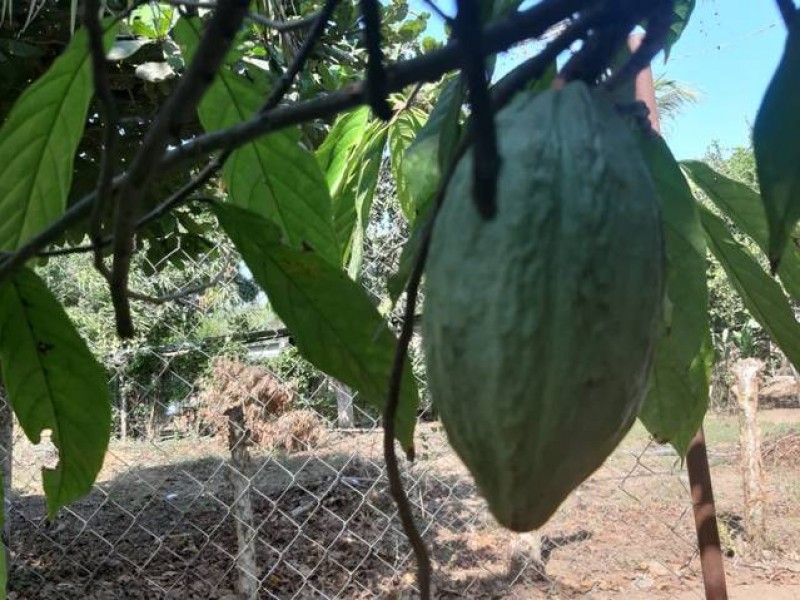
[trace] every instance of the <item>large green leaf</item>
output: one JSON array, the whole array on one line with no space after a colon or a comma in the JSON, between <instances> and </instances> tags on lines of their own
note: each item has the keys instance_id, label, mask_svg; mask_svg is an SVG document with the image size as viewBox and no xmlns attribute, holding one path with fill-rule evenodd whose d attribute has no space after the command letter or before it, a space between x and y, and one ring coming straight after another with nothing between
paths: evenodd
<instances>
[{"instance_id":1,"label":"large green leaf","mask_svg":"<svg viewBox=\"0 0 800 600\"><path fill-rule=\"evenodd\" d=\"M64 210L72 181L74 156L83 133L88 109L93 93L90 53L85 30L79 30L65 50L46 72L26 89L14 104L0 130L0 250L9 251L18 248L47 225L60 217ZM116 27L109 30L105 39L108 48L116 35Z\"/></svg>"},{"instance_id":2,"label":"large green leaf","mask_svg":"<svg viewBox=\"0 0 800 600\"><path fill-rule=\"evenodd\" d=\"M414 141L419 131L424 126L427 116L418 109L409 109L400 114L392 125L389 134L389 145L392 173L396 187L396 192L400 207L404 215L414 215L414 205L409 186L409 181L415 176L406 170L403 163L406 151Z\"/></svg>"},{"instance_id":3,"label":"large green leaf","mask_svg":"<svg viewBox=\"0 0 800 600\"><path fill-rule=\"evenodd\" d=\"M706 246L693 195L678 165L662 138L642 139L641 146L660 197L664 222L667 257L667 282L666 291L670 309L657 346L650 388L639 418L654 437L662 443L670 442L681 456L685 455L691 440L700 427L707 408L710 370L713 353L711 346L708 313L708 293L706 279Z\"/></svg>"},{"instance_id":4,"label":"large green leaf","mask_svg":"<svg viewBox=\"0 0 800 600\"><path fill-rule=\"evenodd\" d=\"M450 163L458 143L460 132L459 122L462 105L465 99L465 87L460 77L454 77L445 84L433 111L414 141L407 149L402 166L410 201L409 206L404 209L404 213L409 222L413 222L419 215L424 212L435 196L442 176Z\"/></svg>"},{"instance_id":5,"label":"large green leaf","mask_svg":"<svg viewBox=\"0 0 800 600\"><path fill-rule=\"evenodd\" d=\"M381 153L385 144L385 136L388 126L384 121L375 120L367 125L358 145L349 152L349 158L342 183L339 187L337 194L332 198L334 228L342 248L343 264L347 264L351 256L352 244L358 216L357 203L364 200L363 195L359 193L361 176L370 155L370 150L380 139ZM371 195L369 199L370 207L372 200Z\"/></svg>"},{"instance_id":6,"label":"large green leaf","mask_svg":"<svg viewBox=\"0 0 800 600\"><path fill-rule=\"evenodd\" d=\"M23 269L14 275L12 280L0 286L0 363L9 401L25 434L34 444L39 443L42 430L52 430L52 440L59 452L59 463L55 469L43 469L43 483L51 518L59 508L85 495L90 489L102 465L109 439L111 413L106 374L75 329L60 304L43 283L31 270Z\"/></svg>"},{"instance_id":7,"label":"large green leaf","mask_svg":"<svg viewBox=\"0 0 800 600\"><path fill-rule=\"evenodd\" d=\"M751 238L766 255L768 251L769 235L765 211L760 196L748 186L718 173L705 163L698 161L682 161L682 165L692 180L726 216L730 218L736 227ZM778 273L787 291L795 301L800 301L800 249L794 244L787 244L781 259Z\"/></svg>"},{"instance_id":8,"label":"large green leaf","mask_svg":"<svg viewBox=\"0 0 800 600\"><path fill-rule=\"evenodd\" d=\"M665 57L665 61L668 60L672 48L680 38L685 30L688 24L696 4L696 0L677 0L674 2L672 23L664 47Z\"/></svg>"},{"instance_id":9,"label":"large green leaf","mask_svg":"<svg viewBox=\"0 0 800 600\"><path fill-rule=\"evenodd\" d=\"M355 222L352 232L351 247L348 273L353 280L357 279L362 267L365 234L373 201L379 178L382 160L388 134L388 128L382 127L376 133L370 143L358 157L360 165L359 174L356 182L348 194L353 197L351 202L355 211Z\"/></svg>"},{"instance_id":10,"label":"large green leaf","mask_svg":"<svg viewBox=\"0 0 800 600\"><path fill-rule=\"evenodd\" d=\"M280 226L290 244L296 247L309 246L332 264L340 265L341 255L333 224L331 200L324 176L314 155L299 144L299 129L289 129L266 136L244 146L231 155L224 167L223 178L232 202L269 218ZM257 112L263 102L263 94L243 78L223 68L201 102L198 111L202 125L208 131L223 129L247 119ZM198 40L197 27L194 23L181 19L175 29L176 38L189 56Z\"/></svg>"},{"instance_id":11,"label":"large green leaf","mask_svg":"<svg viewBox=\"0 0 800 600\"><path fill-rule=\"evenodd\" d=\"M791 25L783 56L764 97L754 124L753 141L760 189L765 207L769 231L768 256L773 266L778 265L793 229L800 217L800 109L800 10Z\"/></svg>"},{"instance_id":12,"label":"large green leaf","mask_svg":"<svg viewBox=\"0 0 800 600\"><path fill-rule=\"evenodd\" d=\"M764 271L758 263L743 246L733 239L724 222L705 207L699 206L701 218L710 249L722 266L747 309L766 331L796 368L800 368L800 326L795 318L790 305L780 285Z\"/></svg>"},{"instance_id":13,"label":"large green leaf","mask_svg":"<svg viewBox=\"0 0 800 600\"><path fill-rule=\"evenodd\" d=\"M331 196L335 198L344 182L348 169L351 165L352 152L360 145L366 131L370 113L369 107L365 106L339 117L332 128L325 140L316 153L316 157L322 169L325 174Z\"/></svg>"},{"instance_id":14,"label":"large green leaf","mask_svg":"<svg viewBox=\"0 0 800 600\"><path fill-rule=\"evenodd\" d=\"M301 354L318 368L358 391L368 402L381 409L385 405L388 385L397 343L394 335L362 288L342 271L331 266L311 252L303 252L282 244L277 230L269 221L254 213L230 204L214 203L213 209L222 227L231 238L258 284L265 290L271 306L290 330ZM408 453L413 453L413 436L418 400L416 385L407 360L397 415L397 437Z\"/></svg>"}]
</instances>

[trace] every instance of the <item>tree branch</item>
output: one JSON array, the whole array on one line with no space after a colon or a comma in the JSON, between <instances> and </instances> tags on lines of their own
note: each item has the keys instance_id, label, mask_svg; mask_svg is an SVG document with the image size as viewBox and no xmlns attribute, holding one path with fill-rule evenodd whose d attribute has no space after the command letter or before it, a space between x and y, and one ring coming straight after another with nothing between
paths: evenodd
<instances>
[{"instance_id":1,"label":"tree branch","mask_svg":"<svg viewBox=\"0 0 800 600\"><path fill-rule=\"evenodd\" d=\"M480 10L475 0L457 0L458 11L455 22L456 38L462 42L462 71L466 77L473 117L475 136L475 159L473 163L473 199L478 210L485 220L494 217L496 210L496 185L500 164L494 120L488 88L484 58Z\"/></svg>"},{"instance_id":2,"label":"tree branch","mask_svg":"<svg viewBox=\"0 0 800 600\"><path fill-rule=\"evenodd\" d=\"M375 116L384 121L389 121L392 117L392 111L387 99L388 95L386 91L386 75L383 62L380 9L378 0L361 0L361 7L364 24L364 39L367 52L366 83L368 102Z\"/></svg>"},{"instance_id":3,"label":"tree branch","mask_svg":"<svg viewBox=\"0 0 800 600\"><path fill-rule=\"evenodd\" d=\"M787 29L791 28L797 14L797 9L793 1L794 0L775 0Z\"/></svg>"},{"instance_id":4,"label":"tree branch","mask_svg":"<svg viewBox=\"0 0 800 600\"><path fill-rule=\"evenodd\" d=\"M229 269L225 268L209 281L203 284L184 288L176 292L159 296L152 296L128 290L128 296L132 299L158 305L177 300L193 295L201 293L219 284L224 278Z\"/></svg>"},{"instance_id":5,"label":"tree branch","mask_svg":"<svg viewBox=\"0 0 800 600\"><path fill-rule=\"evenodd\" d=\"M100 20L100 0L85 0L83 18L88 33L94 83L104 123L103 144L100 161L96 197L92 211L89 228L89 236L92 244L96 249L94 259L95 268L108 280L110 275L103 258L100 242L102 235L102 221L111 199L113 175L113 166L115 162L118 139L118 112L111 88L109 79L103 38L104 34Z\"/></svg>"},{"instance_id":6,"label":"tree branch","mask_svg":"<svg viewBox=\"0 0 800 600\"><path fill-rule=\"evenodd\" d=\"M224 130L200 136L165 154L162 165L167 168L189 160L195 160L211 152L227 148L237 148L261 136L289 126L300 124L311 120L330 117L367 103L365 82L361 81L344 87L337 91L286 107L280 107ZM483 50L485 56L504 51L520 41L540 36L554 24L562 21L582 7L588 0L545 0L527 10L495 22L485 29ZM461 64L461 49L458 41L453 41L445 47L416 58L400 62L387 68L387 93L394 93L420 81L435 81L448 72L459 68Z\"/></svg>"},{"instance_id":7,"label":"tree branch","mask_svg":"<svg viewBox=\"0 0 800 600\"><path fill-rule=\"evenodd\" d=\"M346 86L338 91L289 106L281 106L228 129L203 135L164 154L154 170L162 173L186 163L195 161L215 151L238 148L265 134L314 119L331 117L365 103L364 83L360 82ZM553 25L562 21L578 11L589 0L544 0L531 8L490 24L484 31L484 53L491 54L503 51L523 40L540 36ZM389 93L400 92L408 85L437 79L448 72L457 69L461 61L457 41L442 48L417 58L398 63L387 69L387 89ZM35 256L42 249L56 240L65 231L85 218L91 210L96 195L93 191L69 208L60 219L51 224L17 250L7 255L0 265L0 282ZM130 173L114 178L111 189L116 190L130 177Z\"/></svg>"},{"instance_id":8,"label":"tree branch","mask_svg":"<svg viewBox=\"0 0 800 600\"><path fill-rule=\"evenodd\" d=\"M205 92L211 85L246 15L248 6L247 0L221 0L198 47L192 62L149 129L120 189L114 219L114 256L110 282L110 287L118 334L123 338L132 337L134 332L127 295L127 287L130 264L134 248L133 237L141 203L152 177L158 173L158 163L167 145L169 137L177 133L179 120L185 112L194 110Z\"/></svg>"},{"instance_id":9,"label":"tree branch","mask_svg":"<svg viewBox=\"0 0 800 600\"><path fill-rule=\"evenodd\" d=\"M249 19L260 25L277 31L280 33L284 33L308 27L316 22L320 13L317 12L303 18L284 21L280 21L268 18L258 13L251 13L247 15Z\"/></svg>"}]
</instances>

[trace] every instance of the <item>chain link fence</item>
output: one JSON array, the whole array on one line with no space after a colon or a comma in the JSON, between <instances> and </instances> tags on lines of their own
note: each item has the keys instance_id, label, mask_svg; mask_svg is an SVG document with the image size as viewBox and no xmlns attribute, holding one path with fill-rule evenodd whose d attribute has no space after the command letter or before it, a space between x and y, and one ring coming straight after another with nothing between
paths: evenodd
<instances>
[{"instance_id":1,"label":"chain link fence","mask_svg":"<svg viewBox=\"0 0 800 600\"><path fill-rule=\"evenodd\" d=\"M102 471L90 495L47 520L39 469L59 460L49 440L33 446L17 427L7 431L2 450L13 472L6 471L6 537L10 551L10 599L210 598L411 598L415 596L413 559L389 494L382 457L382 433L378 411L304 361L231 249L219 241L197 253L177 246L143 255L134 283L138 291L160 301L137 304L138 339L127 347L117 344L103 281L93 273L88 257L72 256L52 260L42 271L96 352L105 359L114 398L113 439ZM416 462L403 465L404 483L433 558L435 597L502 598L701 598L701 576L687 474L670 448L653 444L639 424L601 469L573 493L549 524L537 534L515 535L496 527L425 399L418 422ZM800 561L794 541L800 532L798 446L792 447L785 423L765 432L779 461L765 460L770 486L767 504L770 547L756 557L749 556L741 525L742 504L735 419L711 415L707 426L720 525L731 584L786 585L800 581ZM366 235L362 282L380 304L386 299L385 278L394 269L405 234L388 202L379 200ZM412 358L422 373L417 343Z\"/></svg>"}]
</instances>

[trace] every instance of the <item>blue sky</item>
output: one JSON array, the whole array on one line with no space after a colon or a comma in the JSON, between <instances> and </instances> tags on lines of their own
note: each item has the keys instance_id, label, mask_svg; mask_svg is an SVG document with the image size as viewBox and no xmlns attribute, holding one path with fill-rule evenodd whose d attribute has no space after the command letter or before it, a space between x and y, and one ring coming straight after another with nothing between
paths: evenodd
<instances>
[{"instance_id":1,"label":"blue sky","mask_svg":"<svg viewBox=\"0 0 800 600\"><path fill-rule=\"evenodd\" d=\"M699 0L688 29L673 50L670 60L665 66L661 56L653 64L656 74L664 73L667 77L685 82L703 94L698 104L687 109L666 131L668 141L678 159L702 158L711 142L716 139L725 148L745 144L763 93L780 58L785 38L785 32L774 2L766 0ZM436 17L431 16L428 33L437 37L443 37L443 27ZM438 5L449 14L453 14L453 0L439 0ZM425 10L423 1L411 0L412 9Z\"/></svg>"}]
</instances>

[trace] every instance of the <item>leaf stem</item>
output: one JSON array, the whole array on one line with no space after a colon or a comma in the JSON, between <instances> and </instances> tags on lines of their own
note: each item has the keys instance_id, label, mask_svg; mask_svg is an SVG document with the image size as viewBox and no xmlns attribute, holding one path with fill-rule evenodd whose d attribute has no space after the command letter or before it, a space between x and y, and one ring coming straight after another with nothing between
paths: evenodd
<instances>
[{"instance_id":1,"label":"leaf stem","mask_svg":"<svg viewBox=\"0 0 800 600\"><path fill-rule=\"evenodd\" d=\"M787 29L791 28L797 13L797 9L793 1L794 0L775 0Z\"/></svg>"}]
</instances>

